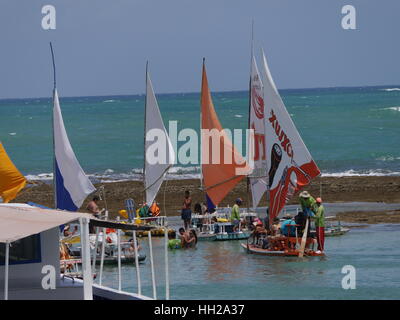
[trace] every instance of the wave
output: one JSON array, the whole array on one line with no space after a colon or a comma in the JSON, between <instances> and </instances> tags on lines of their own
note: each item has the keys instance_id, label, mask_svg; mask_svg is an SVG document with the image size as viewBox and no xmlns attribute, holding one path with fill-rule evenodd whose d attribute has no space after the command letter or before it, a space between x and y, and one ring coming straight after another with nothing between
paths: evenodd
<instances>
[{"instance_id":1,"label":"wave","mask_svg":"<svg viewBox=\"0 0 400 320\"><path fill-rule=\"evenodd\" d=\"M104 100L103 103L110 103L118 101L116 100L111 99L109 100Z\"/></svg>"},{"instance_id":2,"label":"wave","mask_svg":"<svg viewBox=\"0 0 400 320\"><path fill-rule=\"evenodd\" d=\"M357 171L352 169L341 172L323 173L322 172L322 177L341 177L362 176L400 176L400 172L387 170L383 169L377 169L363 170Z\"/></svg>"},{"instance_id":3,"label":"wave","mask_svg":"<svg viewBox=\"0 0 400 320\"><path fill-rule=\"evenodd\" d=\"M391 162L393 161L400 160L400 157L388 156L381 156L383 157L379 157L375 159L375 160L387 162Z\"/></svg>"},{"instance_id":4,"label":"wave","mask_svg":"<svg viewBox=\"0 0 400 320\"><path fill-rule=\"evenodd\" d=\"M385 108L382 110L389 110L396 111L400 112L400 106L394 106L396 107L391 107Z\"/></svg>"},{"instance_id":5,"label":"wave","mask_svg":"<svg viewBox=\"0 0 400 320\"><path fill-rule=\"evenodd\" d=\"M117 173L112 169L108 169L103 172L99 173L88 174L89 179L94 183L109 183L114 182L137 181L142 181L143 177L141 168L137 168L125 173ZM339 172L322 172L322 177L341 177L364 176L400 176L400 171L394 171L382 169L356 170L351 169ZM176 166L171 168L166 175L166 180L177 180L200 179L201 175L200 168L199 166L185 167ZM39 181L49 183L53 180L53 173L42 173L40 174L31 174L24 176L31 181ZM394 159L400 159L400 156Z\"/></svg>"},{"instance_id":6,"label":"wave","mask_svg":"<svg viewBox=\"0 0 400 320\"><path fill-rule=\"evenodd\" d=\"M387 88L386 89L382 89L380 90L388 92L395 91L400 91L400 88Z\"/></svg>"}]
</instances>

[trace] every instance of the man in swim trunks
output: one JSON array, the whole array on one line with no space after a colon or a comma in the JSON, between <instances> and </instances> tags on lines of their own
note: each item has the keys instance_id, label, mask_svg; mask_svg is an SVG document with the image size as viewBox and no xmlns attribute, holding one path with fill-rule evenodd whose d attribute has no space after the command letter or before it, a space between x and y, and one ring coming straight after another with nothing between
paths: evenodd
<instances>
[{"instance_id":1,"label":"man in swim trunks","mask_svg":"<svg viewBox=\"0 0 400 320\"><path fill-rule=\"evenodd\" d=\"M184 226L185 230L188 230L191 220L191 206L192 200L190 196L190 191L186 190L185 193L185 197L183 203L182 211L181 213L181 217L184 223Z\"/></svg>"}]
</instances>

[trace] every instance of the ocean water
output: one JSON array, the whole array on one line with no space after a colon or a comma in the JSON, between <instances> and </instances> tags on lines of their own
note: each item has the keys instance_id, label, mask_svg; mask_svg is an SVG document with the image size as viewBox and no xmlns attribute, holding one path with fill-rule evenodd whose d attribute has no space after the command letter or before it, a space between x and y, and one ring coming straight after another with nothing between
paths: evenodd
<instances>
[{"instance_id":1,"label":"ocean water","mask_svg":"<svg viewBox=\"0 0 400 320\"><path fill-rule=\"evenodd\" d=\"M246 253L240 245L240 241L211 242L203 241L199 242L196 249L168 251L168 256L170 275L170 299L186 299L202 300L207 299L235 299L239 300L252 299L309 299L313 300L328 299L365 299L369 300L388 299L400 299L400 278L399 274L400 254L398 243L400 228L399 224L370 225L365 228L353 228L344 236L326 238L325 245L326 257L306 257L302 259L295 257L266 257ZM165 277L164 238L153 238L154 260L158 299L165 299ZM152 296L152 289L148 243L147 239L141 239L140 243L147 258L140 266L142 294ZM131 292L137 292L136 268L132 265L122 265L122 289ZM106 266L104 272L103 284L118 289L118 271L116 266ZM342 272L343 267L349 265L355 267L355 289L343 289L342 281L346 274Z\"/></svg>"},{"instance_id":2,"label":"ocean water","mask_svg":"<svg viewBox=\"0 0 400 320\"><path fill-rule=\"evenodd\" d=\"M281 94L289 112L303 139L322 172L326 176L361 175L400 175L400 86L377 87L305 89L282 90ZM61 106L65 124L72 146L83 168L94 180L111 179L115 180L138 178L143 162L144 95L64 98L60 87ZM51 121L52 107L51 98L37 98L33 99L0 100L0 138L13 161L23 174L31 179L50 179L52 170L52 126ZM200 98L198 93L156 95L165 124L168 130L168 121L178 121L178 131L185 128L199 129ZM246 91L212 93L215 107L223 127L231 129L246 129L247 125L248 95ZM198 164L178 164L170 170L169 178L185 178L199 176ZM184 143L180 141L178 148Z\"/></svg>"}]
</instances>

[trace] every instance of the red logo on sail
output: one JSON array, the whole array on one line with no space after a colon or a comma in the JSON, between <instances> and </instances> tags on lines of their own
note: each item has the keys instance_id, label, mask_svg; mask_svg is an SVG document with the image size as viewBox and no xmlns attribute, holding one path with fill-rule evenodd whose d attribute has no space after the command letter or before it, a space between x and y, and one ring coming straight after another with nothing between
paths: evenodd
<instances>
[{"instance_id":1,"label":"red logo on sail","mask_svg":"<svg viewBox=\"0 0 400 320\"><path fill-rule=\"evenodd\" d=\"M254 87L252 89L252 105L257 118L262 119L264 118L264 101L262 97L257 93L257 89L258 88Z\"/></svg>"}]
</instances>

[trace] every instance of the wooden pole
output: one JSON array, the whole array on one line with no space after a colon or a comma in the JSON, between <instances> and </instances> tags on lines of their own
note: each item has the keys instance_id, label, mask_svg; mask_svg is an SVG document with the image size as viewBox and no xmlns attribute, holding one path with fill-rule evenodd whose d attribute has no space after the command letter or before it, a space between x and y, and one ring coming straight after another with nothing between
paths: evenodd
<instances>
[{"instance_id":1,"label":"wooden pole","mask_svg":"<svg viewBox=\"0 0 400 320\"><path fill-rule=\"evenodd\" d=\"M154 265L153 257L152 240L151 233L149 230L148 234L149 244L150 257L151 269L152 282L153 292L153 298L156 299L157 299L156 288L155 278Z\"/></svg>"},{"instance_id":2,"label":"wooden pole","mask_svg":"<svg viewBox=\"0 0 400 320\"><path fill-rule=\"evenodd\" d=\"M4 291L4 300L8 300L8 290L9 272L9 251L10 243L7 241L5 244L5 266Z\"/></svg>"}]
</instances>

